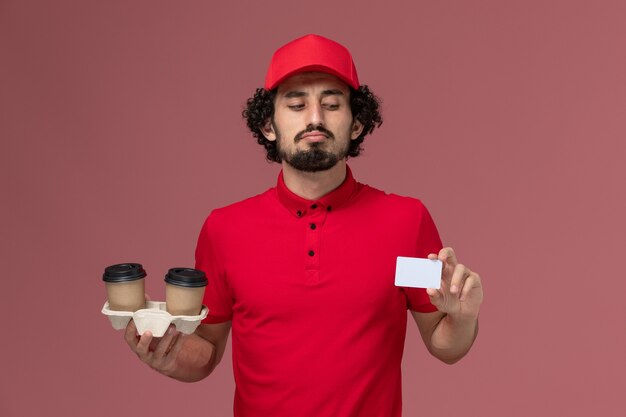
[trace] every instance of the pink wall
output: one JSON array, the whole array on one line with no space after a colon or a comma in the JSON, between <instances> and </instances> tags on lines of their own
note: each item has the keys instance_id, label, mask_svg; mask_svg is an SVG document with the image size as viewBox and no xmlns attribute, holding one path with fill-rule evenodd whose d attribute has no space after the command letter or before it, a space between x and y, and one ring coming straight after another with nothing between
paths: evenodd
<instances>
[{"instance_id":1,"label":"pink wall","mask_svg":"<svg viewBox=\"0 0 626 417\"><path fill-rule=\"evenodd\" d=\"M2 185L2 266L4 274L0 308L5 317L2 335L3 376L0 380L0 416L76 415L93 417L117 415L231 415L233 383L229 355L215 375L198 384L185 384L163 378L139 362L100 312L105 296L100 274L103 266L123 261L141 261L148 270L148 290L155 300L164 297L162 277L169 266L192 265L197 230L210 210L264 190L274 183L278 167L267 164L239 116L243 103L262 82L269 57L279 44L313 31L345 43L352 51L363 81L384 99L385 124L366 143L366 153L350 163L358 179L391 192L420 197L433 213L445 243L455 248L461 260L483 276L486 298L481 319L481 333L472 353L457 366L445 366L428 357L415 329L410 327L404 363L405 416L622 416L626 366L624 250L626 99L626 4L622 1L453 1L353 2L180 2L84 1L44 2L0 1L0 122Z\"/></svg>"}]
</instances>

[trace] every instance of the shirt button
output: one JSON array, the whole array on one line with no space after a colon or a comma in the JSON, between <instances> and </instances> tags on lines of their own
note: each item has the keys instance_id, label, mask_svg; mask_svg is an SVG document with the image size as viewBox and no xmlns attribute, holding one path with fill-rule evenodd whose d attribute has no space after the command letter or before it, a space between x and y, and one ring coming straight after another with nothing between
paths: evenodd
<instances>
[{"instance_id":1,"label":"shirt button","mask_svg":"<svg viewBox=\"0 0 626 417\"><path fill-rule=\"evenodd\" d=\"M299 209L296 213L297 218L298 217L301 217L302 215L302 213Z\"/></svg>"},{"instance_id":2,"label":"shirt button","mask_svg":"<svg viewBox=\"0 0 626 417\"><path fill-rule=\"evenodd\" d=\"M331 205L330 207L329 205L327 208L327 212L328 210L330 212L332 209Z\"/></svg>"},{"instance_id":3,"label":"shirt button","mask_svg":"<svg viewBox=\"0 0 626 417\"><path fill-rule=\"evenodd\" d=\"M316 225L315 223L311 223L310 226L311 229L314 230L316 229Z\"/></svg>"},{"instance_id":4,"label":"shirt button","mask_svg":"<svg viewBox=\"0 0 626 417\"><path fill-rule=\"evenodd\" d=\"M315 255L315 252L312 250L311 249L308 253L308 255L312 257L313 256Z\"/></svg>"},{"instance_id":5,"label":"shirt button","mask_svg":"<svg viewBox=\"0 0 626 417\"><path fill-rule=\"evenodd\" d=\"M317 208L317 204L313 204L311 207L312 209L316 209Z\"/></svg>"}]
</instances>

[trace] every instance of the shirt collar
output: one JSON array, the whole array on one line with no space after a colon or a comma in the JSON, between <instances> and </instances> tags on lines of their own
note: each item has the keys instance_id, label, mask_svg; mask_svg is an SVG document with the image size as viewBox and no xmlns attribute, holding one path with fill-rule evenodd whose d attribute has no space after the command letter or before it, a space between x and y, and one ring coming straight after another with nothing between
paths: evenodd
<instances>
[{"instance_id":1,"label":"shirt collar","mask_svg":"<svg viewBox=\"0 0 626 417\"><path fill-rule=\"evenodd\" d=\"M289 190L285 184L282 169L279 175L276 188L279 201L296 217L302 217L306 215L308 211L318 209L324 209L330 211L341 206L350 198L356 189L357 184L349 167L346 165L346 176L342 184L338 187L316 200L309 200L298 196Z\"/></svg>"}]
</instances>

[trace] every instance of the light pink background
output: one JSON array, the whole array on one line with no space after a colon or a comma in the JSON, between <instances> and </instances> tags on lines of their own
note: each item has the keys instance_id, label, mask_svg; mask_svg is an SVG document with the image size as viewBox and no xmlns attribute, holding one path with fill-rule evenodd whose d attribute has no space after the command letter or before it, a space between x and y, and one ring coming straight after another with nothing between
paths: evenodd
<instances>
[{"instance_id":1,"label":"light pink background","mask_svg":"<svg viewBox=\"0 0 626 417\"><path fill-rule=\"evenodd\" d=\"M2 184L2 259L0 416L231 415L233 386L229 353L216 373L201 383L184 384L162 377L139 362L99 310L106 299L100 275L106 265L130 260L143 263L149 274L147 287L154 300L164 298L163 275L170 266L192 265L197 232L209 210L260 192L274 184L279 166L266 164L262 150L246 130L239 114L245 101L261 83L271 54L278 45L311 31L336 39L351 48L362 80L384 99L385 125L365 142L366 154L350 163L358 179L387 191L421 198L433 214L445 243L455 248L461 261L482 275L486 292L479 338L470 355L457 365L447 367L428 356L413 325L409 328L404 363L404 416L623 416L626 363L624 249L626 104L626 4L622 1L417 1L395 2L335 1L192 2L82 1L44 2L0 1L0 124Z\"/></svg>"}]
</instances>

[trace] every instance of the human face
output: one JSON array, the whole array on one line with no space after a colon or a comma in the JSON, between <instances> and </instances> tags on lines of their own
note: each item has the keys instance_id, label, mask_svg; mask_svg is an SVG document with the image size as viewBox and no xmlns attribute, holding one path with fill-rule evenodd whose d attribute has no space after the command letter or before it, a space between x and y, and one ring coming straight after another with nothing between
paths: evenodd
<instances>
[{"instance_id":1,"label":"human face","mask_svg":"<svg viewBox=\"0 0 626 417\"><path fill-rule=\"evenodd\" d=\"M266 124L263 132L268 140L276 140L279 157L284 162L298 170L309 172L325 171L333 167L340 161L346 158L350 142L358 137L362 130L362 124L352 118L349 97L350 91L348 86L337 78L329 74L313 72L295 75L279 85L274 104L274 118Z\"/></svg>"}]
</instances>

